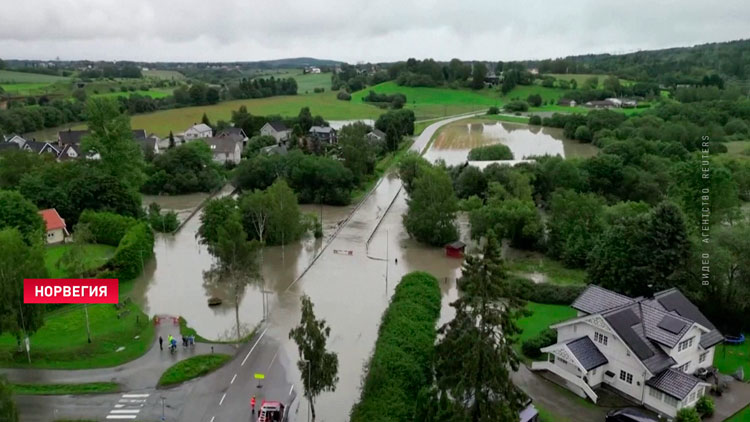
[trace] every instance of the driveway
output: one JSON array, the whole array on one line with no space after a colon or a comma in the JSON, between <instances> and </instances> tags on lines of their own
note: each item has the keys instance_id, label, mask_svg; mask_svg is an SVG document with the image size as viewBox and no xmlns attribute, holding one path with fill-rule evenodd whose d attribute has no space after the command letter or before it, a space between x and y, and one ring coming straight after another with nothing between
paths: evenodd
<instances>
[{"instance_id":1,"label":"driveway","mask_svg":"<svg viewBox=\"0 0 750 422\"><path fill-rule=\"evenodd\" d=\"M734 381L729 384L729 388L723 393L721 397L713 397L715 402L715 412L713 416L704 420L707 422L717 422L724 421L750 404L750 384L738 381Z\"/></svg>"}]
</instances>

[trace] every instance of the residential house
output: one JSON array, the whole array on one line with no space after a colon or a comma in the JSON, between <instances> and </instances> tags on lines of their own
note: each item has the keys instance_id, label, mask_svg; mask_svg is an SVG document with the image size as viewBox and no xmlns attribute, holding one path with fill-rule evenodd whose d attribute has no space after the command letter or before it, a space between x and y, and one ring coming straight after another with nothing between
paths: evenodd
<instances>
[{"instance_id":1,"label":"residential house","mask_svg":"<svg viewBox=\"0 0 750 422\"><path fill-rule=\"evenodd\" d=\"M52 154L56 157L58 157L61 151L61 148L52 143L46 142L31 141L27 141L22 149L34 152L41 155L42 153Z\"/></svg>"},{"instance_id":2,"label":"residential house","mask_svg":"<svg viewBox=\"0 0 750 422\"><path fill-rule=\"evenodd\" d=\"M267 146L260 149L260 154L271 155L286 155L288 152L286 145L282 143L278 143L278 144Z\"/></svg>"},{"instance_id":3,"label":"residential house","mask_svg":"<svg viewBox=\"0 0 750 422\"><path fill-rule=\"evenodd\" d=\"M190 141L198 139L205 139L213 137L213 130L206 124L201 123L199 124L195 124L184 132L182 136L185 141Z\"/></svg>"},{"instance_id":4,"label":"residential house","mask_svg":"<svg viewBox=\"0 0 750 422\"><path fill-rule=\"evenodd\" d=\"M271 136L275 138L279 142L286 142L290 138L291 134L291 129L286 126L283 122L279 121L272 121L266 123L260 130L260 134L266 136Z\"/></svg>"},{"instance_id":5,"label":"residential house","mask_svg":"<svg viewBox=\"0 0 750 422\"><path fill-rule=\"evenodd\" d=\"M489 73L484 77L484 81L485 85L490 87L498 85L501 81L500 76L493 73Z\"/></svg>"},{"instance_id":6,"label":"residential house","mask_svg":"<svg viewBox=\"0 0 750 422\"><path fill-rule=\"evenodd\" d=\"M246 146L249 139L248 137L242 128L234 127L229 127L218 132L216 136L222 138L226 138L241 142L244 149L245 145Z\"/></svg>"},{"instance_id":7,"label":"residential house","mask_svg":"<svg viewBox=\"0 0 750 422\"><path fill-rule=\"evenodd\" d=\"M601 100L599 101L589 101L585 103L585 106L592 108L610 108L618 106L613 102L609 100Z\"/></svg>"},{"instance_id":8,"label":"residential house","mask_svg":"<svg viewBox=\"0 0 750 422\"><path fill-rule=\"evenodd\" d=\"M71 159L76 159L81 157L85 155L85 158L89 159L93 159L97 160L101 158L100 154L96 152L87 154L82 154L79 144L66 144L60 151L57 156L57 161L63 161Z\"/></svg>"},{"instance_id":9,"label":"residential house","mask_svg":"<svg viewBox=\"0 0 750 422\"><path fill-rule=\"evenodd\" d=\"M72 144L79 145L83 137L89 134L89 130L76 130L66 129L68 130L58 132L57 145L61 149L68 145Z\"/></svg>"},{"instance_id":10,"label":"residential house","mask_svg":"<svg viewBox=\"0 0 750 422\"><path fill-rule=\"evenodd\" d=\"M309 132L311 136L322 142L334 144L338 143L337 142L337 134L336 130L331 127L325 126L312 126Z\"/></svg>"},{"instance_id":11,"label":"residential house","mask_svg":"<svg viewBox=\"0 0 750 422\"><path fill-rule=\"evenodd\" d=\"M574 107L578 104L577 103L575 100L569 99L565 99L563 98L559 100L557 104L561 106Z\"/></svg>"},{"instance_id":12,"label":"residential house","mask_svg":"<svg viewBox=\"0 0 750 422\"><path fill-rule=\"evenodd\" d=\"M141 139L136 138L135 141L140 145L143 152L144 156L155 155L160 153L160 149L158 141L158 137L154 137L150 136L151 137L145 137Z\"/></svg>"},{"instance_id":13,"label":"residential house","mask_svg":"<svg viewBox=\"0 0 750 422\"><path fill-rule=\"evenodd\" d=\"M212 152L214 161L223 164L228 163L237 164L241 161L242 146L242 142L233 140L228 138L211 137L209 138L200 140L208 144Z\"/></svg>"},{"instance_id":14,"label":"residential house","mask_svg":"<svg viewBox=\"0 0 750 422\"><path fill-rule=\"evenodd\" d=\"M557 344L540 349L549 356L547 361L532 363L532 370L547 370L561 377L569 389L596 402L598 396L594 389L606 386L631 400L668 417L674 417L680 408L694 406L697 400L707 392L711 385L692 375L698 368L712 367L716 344L723 342L723 336L707 318L678 290L673 288L659 292L649 298L631 298L591 284L571 305L578 313L578 317L550 326L557 331Z\"/></svg>"},{"instance_id":15,"label":"residential house","mask_svg":"<svg viewBox=\"0 0 750 422\"><path fill-rule=\"evenodd\" d=\"M13 143L17 144L19 149L23 148L27 141L22 137L18 135L14 134L8 137L5 137L5 141L8 143Z\"/></svg>"},{"instance_id":16,"label":"residential house","mask_svg":"<svg viewBox=\"0 0 750 422\"><path fill-rule=\"evenodd\" d=\"M55 208L50 209L40 210L39 213L45 222L46 228L46 244L54 244L64 242L65 238L69 235L64 219L61 218Z\"/></svg>"},{"instance_id":17,"label":"residential house","mask_svg":"<svg viewBox=\"0 0 750 422\"><path fill-rule=\"evenodd\" d=\"M386 138L386 134L382 131L376 128L366 134L367 139L372 143L378 143L385 142Z\"/></svg>"}]
</instances>

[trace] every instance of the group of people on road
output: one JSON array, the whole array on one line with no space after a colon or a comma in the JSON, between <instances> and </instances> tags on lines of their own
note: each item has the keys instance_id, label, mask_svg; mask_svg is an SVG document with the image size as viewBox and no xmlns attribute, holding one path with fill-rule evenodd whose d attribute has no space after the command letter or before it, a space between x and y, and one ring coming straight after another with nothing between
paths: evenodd
<instances>
[{"instance_id":1,"label":"group of people on road","mask_svg":"<svg viewBox=\"0 0 750 422\"><path fill-rule=\"evenodd\" d=\"M195 338L193 334L188 336L182 336L182 343L184 348L190 347L194 347L195 343ZM177 348L177 341L175 337L170 334L167 338L167 343L169 348L171 352L175 352ZM159 340L160 350L163 350L163 346L164 340L162 336L159 336Z\"/></svg>"}]
</instances>

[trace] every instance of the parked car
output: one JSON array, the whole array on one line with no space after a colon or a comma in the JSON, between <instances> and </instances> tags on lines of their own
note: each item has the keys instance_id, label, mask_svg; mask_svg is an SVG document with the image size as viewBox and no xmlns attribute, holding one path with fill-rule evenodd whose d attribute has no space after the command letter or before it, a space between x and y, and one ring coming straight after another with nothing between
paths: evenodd
<instances>
[{"instance_id":1,"label":"parked car","mask_svg":"<svg viewBox=\"0 0 750 422\"><path fill-rule=\"evenodd\" d=\"M660 422L654 417L650 416L641 410L636 408L623 408L619 409L614 409L608 412L606 417L605 422Z\"/></svg>"}]
</instances>

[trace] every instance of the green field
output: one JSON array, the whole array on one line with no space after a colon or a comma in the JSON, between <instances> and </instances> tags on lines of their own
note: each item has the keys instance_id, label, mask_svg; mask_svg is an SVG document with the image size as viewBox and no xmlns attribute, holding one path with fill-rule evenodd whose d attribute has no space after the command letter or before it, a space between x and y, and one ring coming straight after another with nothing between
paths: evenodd
<instances>
[{"instance_id":1,"label":"green field","mask_svg":"<svg viewBox=\"0 0 750 422\"><path fill-rule=\"evenodd\" d=\"M154 333L153 324L143 312L131 301L120 310L111 304L97 304L88 306L92 344L87 342L84 308L78 305L70 305L46 314L44 326L30 337L31 351L31 364L28 363L26 353L19 352L16 338L9 334L0 335L0 367L26 367L64 369L81 369L117 366L143 355L153 343Z\"/></svg>"},{"instance_id":2,"label":"green field","mask_svg":"<svg viewBox=\"0 0 750 422\"><path fill-rule=\"evenodd\" d=\"M732 374L741 366L746 374L750 373L750 344L747 340L744 344L738 345L731 345L721 344L716 346L714 357L714 366L721 372L727 374ZM748 338L748 333L744 335Z\"/></svg>"},{"instance_id":3,"label":"green field","mask_svg":"<svg viewBox=\"0 0 750 422\"><path fill-rule=\"evenodd\" d=\"M0 84L0 87L7 93L17 95L21 95L42 94L55 91L56 89L53 84L47 83L13 83L11 84Z\"/></svg>"},{"instance_id":4,"label":"green field","mask_svg":"<svg viewBox=\"0 0 750 422\"><path fill-rule=\"evenodd\" d=\"M204 375L217 369L229 360L232 356L224 354L211 354L207 355L199 355L183 360L168 368L161 377L158 383L159 386L166 386L184 382Z\"/></svg>"},{"instance_id":5,"label":"green field","mask_svg":"<svg viewBox=\"0 0 750 422\"><path fill-rule=\"evenodd\" d=\"M572 79L576 81L579 88L583 85L588 78L593 77L598 77L599 81L598 89L603 87L603 81L610 75L604 74L544 74L547 76L552 76L556 78L569 81ZM623 85L630 85L635 82L625 79L620 79L620 83Z\"/></svg>"},{"instance_id":6,"label":"green field","mask_svg":"<svg viewBox=\"0 0 750 422\"><path fill-rule=\"evenodd\" d=\"M117 383L111 382L95 382L91 383L67 384L12 384L13 393L20 395L60 395L83 394L91 394L112 393L120 391L120 387Z\"/></svg>"},{"instance_id":7,"label":"green field","mask_svg":"<svg viewBox=\"0 0 750 422\"><path fill-rule=\"evenodd\" d=\"M517 345L520 353L520 343L539 334L553 324L576 317L576 310L567 305L555 305L543 304L532 302L527 302L527 309L533 313L529 316L518 320L518 325L523 331L519 338Z\"/></svg>"},{"instance_id":8,"label":"green field","mask_svg":"<svg viewBox=\"0 0 750 422\"><path fill-rule=\"evenodd\" d=\"M132 95L136 94L153 98L164 98L168 96L172 95L173 89L163 88L165 89L158 89L154 89L146 90L140 90L124 92L119 91L94 94L91 96L98 97L107 97L111 98L128 97Z\"/></svg>"},{"instance_id":9,"label":"green field","mask_svg":"<svg viewBox=\"0 0 750 422\"><path fill-rule=\"evenodd\" d=\"M70 248L71 244L62 244L60 245L48 246L45 251L45 264L49 277L54 278L64 278L70 276L64 270L58 267L58 263L66 250ZM94 244L86 245L86 250L87 268L92 269L97 268L105 264L114 253L116 248L108 245Z\"/></svg>"},{"instance_id":10,"label":"green field","mask_svg":"<svg viewBox=\"0 0 750 422\"><path fill-rule=\"evenodd\" d=\"M508 259L506 262L510 272L521 273L542 273L546 278L546 282L559 285L585 284L586 271L579 269L572 269L564 267L561 263L553 259L542 256L538 258Z\"/></svg>"},{"instance_id":11,"label":"green field","mask_svg":"<svg viewBox=\"0 0 750 422\"><path fill-rule=\"evenodd\" d=\"M42 74L19 72L7 70L0 70L0 83L4 84L7 83L53 83L61 81L68 81L70 78L58 76Z\"/></svg>"},{"instance_id":12,"label":"green field","mask_svg":"<svg viewBox=\"0 0 750 422\"><path fill-rule=\"evenodd\" d=\"M186 79L184 75L177 71L169 70L165 70L149 69L151 70L142 71L143 76L148 78L152 78L172 80L182 80Z\"/></svg>"},{"instance_id":13,"label":"green field","mask_svg":"<svg viewBox=\"0 0 750 422\"><path fill-rule=\"evenodd\" d=\"M750 422L750 406L748 406L727 420L726 422Z\"/></svg>"}]
</instances>

